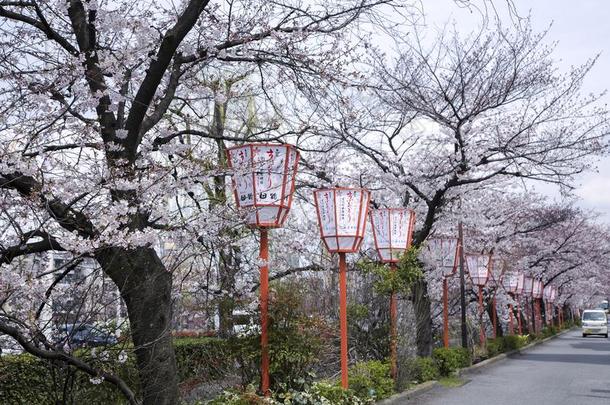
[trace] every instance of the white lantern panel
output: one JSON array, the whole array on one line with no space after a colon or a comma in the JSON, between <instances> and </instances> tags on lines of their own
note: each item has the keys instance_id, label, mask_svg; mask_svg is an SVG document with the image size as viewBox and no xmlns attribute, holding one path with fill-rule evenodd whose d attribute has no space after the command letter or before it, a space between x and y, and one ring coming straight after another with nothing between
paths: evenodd
<instances>
[{"instance_id":1,"label":"white lantern panel","mask_svg":"<svg viewBox=\"0 0 610 405\"><path fill-rule=\"evenodd\" d=\"M515 292L515 293L519 295L523 293L525 278L526 277L522 274L518 274L517 277L518 281L517 288Z\"/></svg>"},{"instance_id":2,"label":"white lantern panel","mask_svg":"<svg viewBox=\"0 0 610 405\"><path fill-rule=\"evenodd\" d=\"M503 280L504 289L505 288L507 292L512 293L516 293L516 292L518 288L519 279L518 275L514 274L506 274Z\"/></svg>"},{"instance_id":3,"label":"white lantern panel","mask_svg":"<svg viewBox=\"0 0 610 405\"><path fill-rule=\"evenodd\" d=\"M251 144L228 149L228 162L233 171L233 178L236 202L239 209L246 209L246 221L250 226L269 227L278 227L282 225L288 214L292 200L294 188L294 182L298 165L299 155L295 148L290 145Z\"/></svg>"},{"instance_id":4,"label":"white lantern panel","mask_svg":"<svg viewBox=\"0 0 610 405\"><path fill-rule=\"evenodd\" d=\"M533 279L529 277L525 277L524 282L524 288L523 290L526 295L532 295L533 285L534 280Z\"/></svg>"},{"instance_id":5,"label":"white lantern panel","mask_svg":"<svg viewBox=\"0 0 610 405\"><path fill-rule=\"evenodd\" d=\"M360 225L364 223L365 218L361 215L366 214L366 210L361 210L363 194L360 190L344 189L339 189L335 191L336 198L337 230L337 235L344 235L357 236L363 233L361 228L360 230Z\"/></svg>"},{"instance_id":6,"label":"white lantern panel","mask_svg":"<svg viewBox=\"0 0 610 405\"><path fill-rule=\"evenodd\" d=\"M483 255L468 255L466 259L469 275L475 285L481 286L485 285L489 276L489 256Z\"/></svg>"},{"instance_id":7,"label":"white lantern panel","mask_svg":"<svg viewBox=\"0 0 610 405\"><path fill-rule=\"evenodd\" d=\"M383 209L371 210L371 222L376 249L382 262L397 262L402 254L408 249L413 225L413 219L414 213L408 209L398 208L400 209Z\"/></svg>"},{"instance_id":8,"label":"white lantern panel","mask_svg":"<svg viewBox=\"0 0 610 405\"><path fill-rule=\"evenodd\" d=\"M435 268L441 268L444 276L449 276L455 273L458 263L459 258L458 251L458 240L454 238L434 238L428 240L424 249L422 250L423 260L431 262Z\"/></svg>"},{"instance_id":9,"label":"white lantern panel","mask_svg":"<svg viewBox=\"0 0 610 405\"><path fill-rule=\"evenodd\" d=\"M532 294L534 298L542 298L543 294L543 290L542 283L541 281L534 281L533 284Z\"/></svg>"},{"instance_id":10,"label":"white lantern panel","mask_svg":"<svg viewBox=\"0 0 610 405\"><path fill-rule=\"evenodd\" d=\"M228 150L229 159L229 163L234 172L233 177L236 194L236 202L238 206L243 208L246 207L253 206L255 202L255 197L254 185L252 175L252 148L249 146L244 146L242 147L233 148Z\"/></svg>"},{"instance_id":11,"label":"white lantern panel","mask_svg":"<svg viewBox=\"0 0 610 405\"><path fill-rule=\"evenodd\" d=\"M314 195L319 221L321 236L330 252L353 252L357 251L363 239L366 225L366 218L368 214L369 195L368 191L361 189L327 189L314 191Z\"/></svg>"}]
</instances>

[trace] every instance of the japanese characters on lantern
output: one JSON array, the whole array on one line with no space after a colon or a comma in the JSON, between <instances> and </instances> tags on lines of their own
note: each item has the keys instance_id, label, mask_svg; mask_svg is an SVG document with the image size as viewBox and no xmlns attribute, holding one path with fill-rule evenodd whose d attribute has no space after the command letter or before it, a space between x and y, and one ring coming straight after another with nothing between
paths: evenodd
<instances>
[{"instance_id":1,"label":"japanese characters on lantern","mask_svg":"<svg viewBox=\"0 0 610 405\"><path fill-rule=\"evenodd\" d=\"M233 170L233 183L236 202L238 207L246 212L246 223L251 226L273 228L282 226L286 218L291 206L297 169L299 160L299 154L295 147L290 145L256 144L249 144L231 148L227 150L229 167Z\"/></svg>"},{"instance_id":2,"label":"japanese characters on lantern","mask_svg":"<svg viewBox=\"0 0 610 405\"><path fill-rule=\"evenodd\" d=\"M370 211L370 217L375 245L377 251L382 262L390 263L399 261L400 256L410 247L415 218L415 214L413 210L402 208L387 208L385 209L376 209Z\"/></svg>"},{"instance_id":3,"label":"japanese characters on lantern","mask_svg":"<svg viewBox=\"0 0 610 405\"><path fill-rule=\"evenodd\" d=\"M364 237L370 197L370 193L366 189L336 188L322 189L314 191L314 196L321 236L328 251L332 253L340 252L349 253L356 252L359 248Z\"/></svg>"},{"instance_id":4,"label":"japanese characters on lantern","mask_svg":"<svg viewBox=\"0 0 610 405\"><path fill-rule=\"evenodd\" d=\"M484 286L487 282L489 275L489 270L491 259L490 255L472 254L466 256L466 262L469 274L472 281L474 285L480 286Z\"/></svg>"}]
</instances>

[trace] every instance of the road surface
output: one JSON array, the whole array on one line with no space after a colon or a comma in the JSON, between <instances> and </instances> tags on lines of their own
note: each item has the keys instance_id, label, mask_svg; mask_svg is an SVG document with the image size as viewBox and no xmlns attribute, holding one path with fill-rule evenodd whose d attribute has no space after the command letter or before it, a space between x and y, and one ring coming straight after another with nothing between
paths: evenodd
<instances>
[{"instance_id":1,"label":"road surface","mask_svg":"<svg viewBox=\"0 0 610 405\"><path fill-rule=\"evenodd\" d=\"M406 405L596 405L610 405L610 340L602 337L592 337L582 338L580 331L574 330L529 350L522 354L513 356L465 376L466 384L456 388L437 387L415 398L399 403Z\"/></svg>"}]
</instances>

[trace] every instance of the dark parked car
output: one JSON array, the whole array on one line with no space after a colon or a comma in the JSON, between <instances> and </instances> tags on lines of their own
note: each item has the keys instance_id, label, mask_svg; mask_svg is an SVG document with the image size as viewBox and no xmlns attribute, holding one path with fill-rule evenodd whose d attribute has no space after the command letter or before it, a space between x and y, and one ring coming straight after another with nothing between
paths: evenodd
<instances>
[{"instance_id":1,"label":"dark parked car","mask_svg":"<svg viewBox=\"0 0 610 405\"><path fill-rule=\"evenodd\" d=\"M81 347L88 347L112 345L119 343L116 337L112 332L102 330L90 324L65 324L58 330L57 342L67 344L70 346Z\"/></svg>"}]
</instances>

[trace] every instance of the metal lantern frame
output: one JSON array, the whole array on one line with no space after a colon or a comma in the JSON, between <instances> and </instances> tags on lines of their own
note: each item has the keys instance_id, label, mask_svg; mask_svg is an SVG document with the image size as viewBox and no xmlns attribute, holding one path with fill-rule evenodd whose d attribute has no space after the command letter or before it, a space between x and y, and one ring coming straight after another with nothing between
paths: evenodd
<instances>
[{"instance_id":1,"label":"metal lantern frame","mask_svg":"<svg viewBox=\"0 0 610 405\"><path fill-rule=\"evenodd\" d=\"M320 235L328 251L339 254L339 288L341 343L341 381L343 389L348 389L348 369L347 314L347 272L346 253L352 253L357 252L364 238L370 202L370 192L362 188L353 188L337 187L314 190L314 198L317 214ZM339 225L339 220L344 213L338 212L337 193L351 193L359 193L359 197L356 228L354 234L342 233L343 229ZM331 211L329 194L332 194L333 206ZM347 238L347 245L341 243L346 241L338 238ZM346 209L343 204L339 210ZM333 238L335 243L329 243ZM350 245L349 238L353 238ZM344 200L339 199L342 205Z\"/></svg>"},{"instance_id":2,"label":"metal lantern frame","mask_svg":"<svg viewBox=\"0 0 610 405\"><path fill-rule=\"evenodd\" d=\"M261 317L261 390L265 396L270 395L269 387L270 383L269 373L270 363L268 341L268 307L269 273L268 260L269 256L268 229L282 227L291 209L300 155L296 147L286 144L254 143L236 146L226 149L228 167L233 171L232 181L235 200L239 210L246 210L246 221L248 226L252 228L258 228L260 232L260 251L259 255L260 265L260 294L259 301Z\"/></svg>"},{"instance_id":3,"label":"metal lantern frame","mask_svg":"<svg viewBox=\"0 0 610 405\"><path fill-rule=\"evenodd\" d=\"M416 215L414 210L407 208L382 208L369 210L369 218L373 235L374 243L381 263L389 263L391 271L395 272L397 268L396 263L400 260L400 256L409 249L412 243L412 238L415 226L415 219ZM391 377L397 382L397 309L396 294L393 290L390 295L390 351ZM396 226L396 213L400 222ZM405 222L402 221L406 218Z\"/></svg>"}]
</instances>

